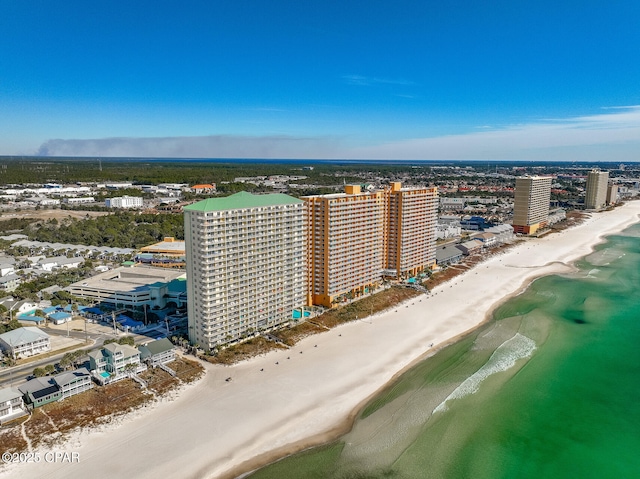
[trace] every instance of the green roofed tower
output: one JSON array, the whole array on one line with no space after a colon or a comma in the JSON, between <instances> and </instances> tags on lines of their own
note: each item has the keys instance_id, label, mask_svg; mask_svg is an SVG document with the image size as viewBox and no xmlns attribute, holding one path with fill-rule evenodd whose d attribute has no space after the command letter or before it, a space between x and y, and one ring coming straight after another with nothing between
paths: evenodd
<instances>
[{"instance_id":1,"label":"green roofed tower","mask_svg":"<svg viewBox=\"0 0 640 479\"><path fill-rule=\"evenodd\" d=\"M185 207L185 243L187 270L189 341L207 350L285 325L291 320L293 310L302 308L306 303L307 283L305 249L306 242L305 227L305 203L285 194L254 195L244 191L224 198L210 198Z\"/></svg>"}]
</instances>

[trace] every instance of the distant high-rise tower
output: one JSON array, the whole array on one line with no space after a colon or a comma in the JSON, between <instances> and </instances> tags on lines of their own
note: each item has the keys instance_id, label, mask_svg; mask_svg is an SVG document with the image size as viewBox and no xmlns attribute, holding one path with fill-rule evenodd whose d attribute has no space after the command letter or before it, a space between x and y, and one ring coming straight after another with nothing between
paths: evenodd
<instances>
[{"instance_id":1,"label":"distant high-rise tower","mask_svg":"<svg viewBox=\"0 0 640 479\"><path fill-rule=\"evenodd\" d=\"M613 205L617 203L618 199L618 187L615 183L609 182L607 189L607 197L606 201L607 205Z\"/></svg>"},{"instance_id":2,"label":"distant high-rise tower","mask_svg":"<svg viewBox=\"0 0 640 479\"><path fill-rule=\"evenodd\" d=\"M546 226L548 219L550 203L550 194L552 179L551 177L533 176L516 178L513 225L514 233L533 234L540 228Z\"/></svg>"},{"instance_id":3,"label":"distant high-rise tower","mask_svg":"<svg viewBox=\"0 0 640 479\"><path fill-rule=\"evenodd\" d=\"M185 207L185 239L187 268L188 319L190 341L206 350L288 324L294 311L306 305L305 206L303 201L284 194L253 195L244 191L224 198L210 198Z\"/></svg>"},{"instance_id":4,"label":"distant high-rise tower","mask_svg":"<svg viewBox=\"0 0 640 479\"><path fill-rule=\"evenodd\" d=\"M585 207L587 209L599 209L605 206L607 199L607 190L609 175L609 173L598 170L600 169L595 168L588 173L586 186Z\"/></svg>"}]
</instances>

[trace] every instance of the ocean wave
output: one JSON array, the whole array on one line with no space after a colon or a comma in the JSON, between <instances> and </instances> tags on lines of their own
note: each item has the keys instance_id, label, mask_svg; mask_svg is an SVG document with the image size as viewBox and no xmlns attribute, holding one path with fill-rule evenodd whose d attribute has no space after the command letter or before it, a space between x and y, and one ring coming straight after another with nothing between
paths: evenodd
<instances>
[{"instance_id":1,"label":"ocean wave","mask_svg":"<svg viewBox=\"0 0 640 479\"><path fill-rule=\"evenodd\" d=\"M447 410L447 402L454 399L459 399L474 393L478 390L480 383L490 375L507 370L514 366L517 360L525 358L530 356L536 348L535 342L531 339L517 332L513 337L501 344L494 352L486 363L477 371L463 382L433 410L434 414L439 411L443 412Z\"/></svg>"}]
</instances>

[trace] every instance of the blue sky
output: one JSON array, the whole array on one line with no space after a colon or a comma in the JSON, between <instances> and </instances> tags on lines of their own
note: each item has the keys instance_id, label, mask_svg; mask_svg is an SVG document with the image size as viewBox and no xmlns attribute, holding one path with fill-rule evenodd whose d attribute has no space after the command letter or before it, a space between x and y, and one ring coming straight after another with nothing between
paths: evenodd
<instances>
[{"instance_id":1,"label":"blue sky","mask_svg":"<svg viewBox=\"0 0 640 479\"><path fill-rule=\"evenodd\" d=\"M637 0L525 1L510 0L336 1L138 1L118 2L0 0L0 155L45 153L50 155L107 156L263 157L445 159L504 159L640 161L640 4Z\"/></svg>"}]
</instances>

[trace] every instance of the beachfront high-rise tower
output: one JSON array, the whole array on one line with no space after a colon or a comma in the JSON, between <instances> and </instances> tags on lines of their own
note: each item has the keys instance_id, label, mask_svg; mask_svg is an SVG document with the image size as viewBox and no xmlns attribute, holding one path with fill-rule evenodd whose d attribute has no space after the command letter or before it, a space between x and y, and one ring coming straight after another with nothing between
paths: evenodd
<instances>
[{"instance_id":1,"label":"beachfront high-rise tower","mask_svg":"<svg viewBox=\"0 0 640 479\"><path fill-rule=\"evenodd\" d=\"M307 260L309 267L309 303L331 307L343 296L356 296L381 283L385 257L385 191L363 192L359 185L347 185L344 193L303 197L307 206L308 222L308 237Z\"/></svg>"},{"instance_id":2,"label":"beachfront high-rise tower","mask_svg":"<svg viewBox=\"0 0 640 479\"><path fill-rule=\"evenodd\" d=\"M402 188L401 182L392 182L390 188L386 194L388 204L387 251L387 262L386 266L387 274L399 278L413 276L422 271L435 265L435 231L438 203L437 188Z\"/></svg>"},{"instance_id":3,"label":"beachfront high-rise tower","mask_svg":"<svg viewBox=\"0 0 640 479\"><path fill-rule=\"evenodd\" d=\"M609 173L595 168L588 173L586 185L585 206L586 209L600 209L604 207L607 202L607 190L609 177Z\"/></svg>"},{"instance_id":4,"label":"beachfront high-rise tower","mask_svg":"<svg viewBox=\"0 0 640 479\"><path fill-rule=\"evenodd\" d=\"M515 197L514 204L514 213L512 225L515 233L530 234L534 234L538 229L547 225L550 205L550 194L552 179L551 177L536 176L516 177Z\"/></svg>"},{"instance_id":5,"label":"beachfront high-rise tower","mask_svg":"<svg viewBox=\"0 0 640 479\"><path fill-rule=\"evenodd\" d=\"M613 205L617 203L618 197L618 186L612 182L610 181L607 188L607 197L606 201L607 205Z\"/></svg>"},{"instance_id":6,"label":"beachfront high-rise tower","mask_svg":"<svg viewBox=\"0 0 640 479\"><path fill-rule=\"evenodd\" d=\"M185 207L185 244L187 268L188 319L190 341L209 351L222 344L240 340L261 331L268 331L290 322L294 310L298 310L306 304L307 280L305 249L305 203L285 194L254 195L244 191L224 198L210 198Z\"/></svg>"},{"instance_id":7,"label":"beachfront high-rise tower","mask_svg":"<svg viewBox=\"0 0 640 479\"><path fill-rule=\"evenodd\" d=\"M437 188L403 188L398 181L385 190L363 191L359 185L346 185L344 193L303 197L307 205L309 231L307 255L309 270L309 303L331 307L345 298L356 297L380 285L384 277L402 278L413 276L435 264L435 226L437 210Z\"/></svg>"}]
</instances>

